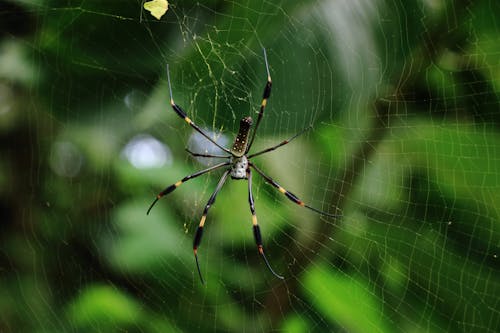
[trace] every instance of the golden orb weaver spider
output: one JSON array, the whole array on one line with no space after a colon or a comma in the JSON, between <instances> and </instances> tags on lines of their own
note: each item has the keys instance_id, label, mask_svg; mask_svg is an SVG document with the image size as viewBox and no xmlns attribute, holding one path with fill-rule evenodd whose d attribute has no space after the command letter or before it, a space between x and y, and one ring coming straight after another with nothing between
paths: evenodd
<instances>
[{"instance_id":1,"label":"golden orb weaver spider","mask_svg":"<svg viewBox=\"0 0 500 333\"><path fill-rule=\"evenodd\" d=\"M272 268L264 253L261 234L256 215L252 187L252 169L262 176L266 181L287 197L291 201L301 206L323 215L337 218L340 215L329 214L306 204L295 195L284 188L249 161L253 157L267 153L287 144L310 128L308 127L288 139L283 141L276 145L258 152L247 155L252 145L270 95L272 84L266 52L263 47L264 58L267 74L267 81L264 89L263 96L256 124L249 141L249 134L253 121L251 117L244 117L240 122L240 129L230 150L220 145L211 138L187 116L185 112L173 100L169 69L167 63L167 74L171 106L178 116L184 120L195 130L216 146L229 155L217 155L196 153L185 149L191 156L198 157L223 158L228 160L187 176L173 184L169 185L157 195L147 211L147 215L160 198L172 192L182 184L189 180L220 168L227 167L205 207L194 237L193 250L197 269L202 284L205 284L198 261L197 250L200 245L207 213L214 202L217 195L225 183L228 176L236 180L248 179L248 198L253 226L253 234L259 253L270 272L279 279L284 279L284 277L276 273Z\"/></svg>"}]
</instances>

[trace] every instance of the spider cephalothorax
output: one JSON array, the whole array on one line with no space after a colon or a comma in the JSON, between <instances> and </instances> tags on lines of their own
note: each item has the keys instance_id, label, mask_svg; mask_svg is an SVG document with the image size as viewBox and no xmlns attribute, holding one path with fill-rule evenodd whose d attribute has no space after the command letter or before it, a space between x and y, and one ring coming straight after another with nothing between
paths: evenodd
<instances>
[{"instance_id":1,"label":"spider cephalothorax","mask_svg":"<svg viewBox=\"0 0 500 333\"><path fill-rule=\"evenodd\" d=\"M227 159L225 161L187 176L175 183L166 187L163 191L158 194L148 209L147 215L160 198L170 193L182 184L187 181L214 170L225 167L225 170L205 207L194 237L193 249L198 272L202 283L204 282L198 262L197 250L201 242L205 221L209 209L215 201L217 195L229 176L236 180L248 179L248 197L252 219L254 238L259 252L269 270L278 278L284 278L273 271L264 253L261 234L256 215L252 189L252 169L262 176L265 180L294 203L323 215L334 217L339 216L321 211L306 204L295 195L281 186L274 180L254 165L250 160L251 158L274 150L288 143L306 131L309 127L303 130L292 137L274 146L249 155L250 150L270 95L272 84L266 52L264 48L264 57L267 74L267 81L265 86L259 114L254 128L250 135L253 122L252 117L245 117L240 122L240 129L230 150L220 145L193 122L179 106L173 100L169 71L167 66L167 73L170 96L170 104L178 116L184 120L194 129L228 155L213 155L186 151L193 156Z\"/></svg>"},{"instance_id":2,"label":"spider cephalothorax","mask_svg":"<svg viewBox=\"0 0 500 333\"><path fill-rule=\"evenodd\" d=\"M240 157L232 157L231 160L231 170L230 175L232 179L247 179L246 173L249 165L247 157L244 155Z\"/></svg>"}]
</instances>

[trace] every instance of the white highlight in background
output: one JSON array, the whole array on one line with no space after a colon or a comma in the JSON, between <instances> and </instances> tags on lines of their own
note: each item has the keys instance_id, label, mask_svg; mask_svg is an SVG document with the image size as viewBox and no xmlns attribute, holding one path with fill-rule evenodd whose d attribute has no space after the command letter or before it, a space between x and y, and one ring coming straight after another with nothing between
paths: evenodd
<instances>
[{"instance_id":1,"label":"white highlight in background","mask_svg":"<svg viewBox=\"0 0 500 333\"><path fill-rule=\"evenodd\" d=\"M134 137L127 143L122 152L122 154L135 168L140 169L160 168L166 165L171 165L173 160L172 154L170 148L150 135L141 134Z\"/></svg>"},{"instance_id":2,"label":"white highlight in background","mask_svg":"<svg viewBox=\"0 0 500 333\"><path fill-rule=\"evenodd\" d=\"M53 145L51 151L49 163L51 168L57 175L65 177L72 178L76 176L80 173L83 162L83 156L80 150L72 142L68 141L56 141Z\"/></svg>"}]
</instances>

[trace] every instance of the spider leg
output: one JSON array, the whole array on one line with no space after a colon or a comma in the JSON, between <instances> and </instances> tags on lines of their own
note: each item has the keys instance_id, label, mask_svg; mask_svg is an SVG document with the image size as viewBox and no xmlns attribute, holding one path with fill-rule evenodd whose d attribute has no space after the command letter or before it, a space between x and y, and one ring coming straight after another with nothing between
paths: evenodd
<instances>
[{"instance_id":1,"label":"spider leg","mask_svg":"<svg viewBox=\"0 0 500 333\"><path fill-rule=\"evenodd\" d=\"M175 183L167 187L157 195L155 199L150 206L147 211L147 215L149 215L150 211L160 198L172 192L178 187L185 182L191 179L195 178L208 172L212 171L221 167L226 166L230 164L230 162L223 162L203 170L197 172L187 176Z\"/></svg>"},{"instance_id":2,"label":"spider leg","mask_svg":"<svg viewBox=\"0 0 500 333\"><path fill-rule=\"evenodd\" d=\"M230 158L230 156L218 155L207 154L197 153L191 151L187 148L185 148L186 152L188 152L191 156L198 157L216 158Z\"/></svg>"},{"instance_id":3,"label":"spider leg","mask_svg":"<svg viewBox=\"0 0 500 333\"><path fill-rule=\"evenodd\" d=\"M252 145L255 138L256 133L264 112L266 105L271 93L272 84L267 57L266 51L264 47L263 49L264 57L266 67L267 75L267 81L264 90L263 95L263 99L261 103L260 110L254 130L253 130L251 138L247 147L246 151L247 153L250 149Z\"/></svg>"},{"instance_id":4,"label":"spider leg","mask_svg":"<svg viewBox=\"0 0 500 333\"><path fill-rule=\"evenodd\" d=\"M248 197L250 208L252 214L253 232L256 244L258 248L259 253L263 259L267 267L273 275L280 279L284 279L284 277L278 274L273 270L268 261L264 253L260 228L258 224L255 209L254 201L252 191L252 173L250 169L247 169L248 189Z\"/></svg>"},{"instance_id":5,"label":"spider leg","mask_svg":"<svg viewBox=\"0 0 500 333\"><path fill-rule=\"evenodd\" d=\"M173 109L177 114L177 115L188 123L191 127L202 135L211 142L221 149L227 153L231 154L230 150L220 145L207 134L190 119L187 115L182 109L181 107L176 104L175 103L173 99L171 84L170 79L169 69L169 65L167 63L167 75L169 88L170 98L170 103Z\"/></svg>"},{"instance_id":6,"label":"spider leg","mask_svg":"<svg viewBox=\"0 0 500 333\"><path fill-rule=\"evenodd\" d=\"M204 280L202 276L198 260L197 250L201 242L201 237L202 239L204 225L208 211L215 201L216 197L218 193L221 189L226 181L230 171L230 169L224 172L217 185L215 190L209 199L205 207L198 227L196 231L193 243L193 250L195 258L196 264L200 279L202 284L204 284Z\"/></svg>"},{"instance_id":7,"label":"spider leg","mask_svg":"<svg viewBox=\"0 0 500 333\"><path fill-rule=\"evenodd\" d=\"M305 128L290 138L285 140L278 144L274 146L263 150L253 154L250 155L246 158L250 158L266 153L274 150L289 143L290 142L294 139L303 134L307 131L313 127L311 126Z\"/></svg>"},{"instance_id":8,"label":"spider leg","mask_svg":"<svg viewBox=\"0 0 500 333\"><path fill-rule=\"evenodd\" d=\"M310 206L306 204L302 201L295 195L279 185L279 184L270 177L265 174L258 168L252 163L249 162L249 166L253 167L265 180L273 186L278 189L278 191L285 195L289 200L299 205L300 206L307 208L319 214L331 217L338 217L342 215L340 215L327 213L325 212Z\"/></svg>"}]
</instances>

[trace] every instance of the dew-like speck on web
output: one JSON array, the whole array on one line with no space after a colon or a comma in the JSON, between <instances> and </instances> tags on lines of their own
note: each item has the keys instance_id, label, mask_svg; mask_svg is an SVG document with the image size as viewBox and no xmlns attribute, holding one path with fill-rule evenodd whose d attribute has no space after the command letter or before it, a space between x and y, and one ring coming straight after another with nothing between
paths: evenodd
<instances>
[{"instance_id":1,"label":"dew-like speck on web","mask_svg":"<svg viewBox=\"0 0 500 333\"><path fill-rule=\"evenodd\" d=\"M193 132L188 140L187 146L189 150L195 153L215 155L228 155L225 152L216 146L199 133L197 132ZM224 147L228 146L229 141L228 137L220 133L216 133L206 129L203 130L208 136L216 141L220 145ZM209 166L213 165L222 161L221 159L216 158L196 157L196 159L199 163L204 165Z\"/></svg>"},{"instance_id":2,"label":"dew-like speck on web","mask_svg":"<svg viewBox=\"0 0 500 333\"><path fill-rule=\"evenodd\" d=\"M125 146L122 151L122 156L132 164L135 168L140 169L158 168L167 165L171 165L173 161L172 154L170 148L153 137L145 134L140 134L133 137Z\"/></svg>"},{"instance_id":3,"label":"dew-like speck on web","mask_svg":"<svg viewBox=\"0 0 500 333\"><path fill-rule=\"evenodd\" d=\"M72 178L76 176L80 173L84 158L83 159L83 155L76 145L69 141L56 141L52 146L50 156L50 160L49 164L53 172L60 176L65 177Z\"/></svg>"}]
</instances>

